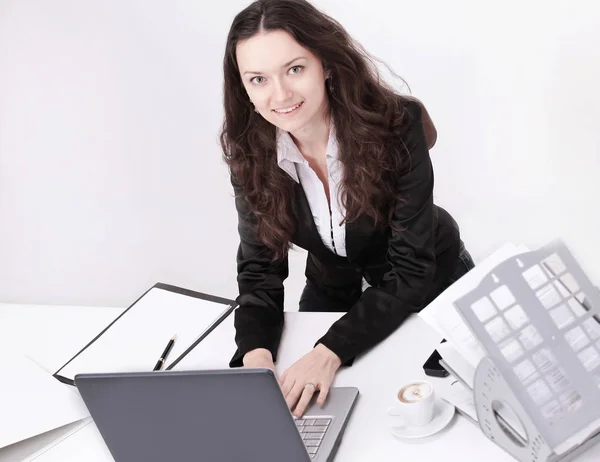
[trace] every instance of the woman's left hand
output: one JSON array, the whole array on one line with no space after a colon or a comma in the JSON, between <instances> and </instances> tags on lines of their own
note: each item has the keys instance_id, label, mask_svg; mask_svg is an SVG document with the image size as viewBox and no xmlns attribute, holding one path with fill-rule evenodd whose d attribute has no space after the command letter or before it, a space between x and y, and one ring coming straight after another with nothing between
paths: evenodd
<instances>
[{"instance_id":1,"label":"woman's left hand","mask_svg":"<svg viewBox=\"0 0 600 462\"><path fill-rule=\"evenodd\" d=\"M283 394L291 411L295 407L293 414L298 418L302 416L308 405L314 393L319 392L317 403L323 406L331 384L337 371L341 365L341 360L336 354L322 344L318 344L315 348L298 360L283 373L279 380Z\"/></svg>"}]
</instances>

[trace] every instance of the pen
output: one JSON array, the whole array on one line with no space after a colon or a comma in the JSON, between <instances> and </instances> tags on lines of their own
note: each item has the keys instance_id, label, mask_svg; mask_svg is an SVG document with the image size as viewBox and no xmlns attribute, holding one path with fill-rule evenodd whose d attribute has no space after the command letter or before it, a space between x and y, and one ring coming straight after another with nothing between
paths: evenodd
<instances>
[{"instance_id":1,"label":"pen","mask_svg":"<svg viewBox=\"0 0 600 462\"><path fill-rule=\"evenodd\" d=\"M153 370L153 371L157 371L161 370L174 344L176 338L176 334L173 337L168 343L163 352L161 356L157 362Z\"/></svg>"}]
</instances>

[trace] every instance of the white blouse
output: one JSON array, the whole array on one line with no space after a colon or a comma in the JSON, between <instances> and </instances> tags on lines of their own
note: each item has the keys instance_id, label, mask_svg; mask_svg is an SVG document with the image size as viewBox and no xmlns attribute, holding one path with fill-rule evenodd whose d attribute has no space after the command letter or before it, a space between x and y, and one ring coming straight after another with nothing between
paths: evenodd
<instances>
[{"instance_id":1,"label":"white blouse","mask_svg":"<svg viewBox=\"0 0 600 462\"><path fill-rule=\"evenodd\" d=\"M339 225L346 213L339 196L339 188L342 178L342 165L338 158L339 150L334 128L331 122L329 137L326 152L327 170L330 198L328 203L324 186L314 170L310 167L308 161L304 158L288 132L277 129L277 156L278 166L287 173L297 182L301 184L306 195L316 227L325 246L335 253L341 256L346 256L345 239L345 225ZM331 214L329 209L331 205Z\"/></svg>"}]
</instances>

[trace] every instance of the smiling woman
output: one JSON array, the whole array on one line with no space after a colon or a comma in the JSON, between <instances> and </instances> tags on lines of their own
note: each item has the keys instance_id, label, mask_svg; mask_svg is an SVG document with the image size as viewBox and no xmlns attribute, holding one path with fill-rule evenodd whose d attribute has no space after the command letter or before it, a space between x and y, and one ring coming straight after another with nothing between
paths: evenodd
<instances>
[{"instance_id":1,"label":"smiling woman","mask_svg":"<svg viewBox=\"0 0 600 462\"><path fill-rule=\"evenodd\" d=\"M323 403L338 368L387 337L412 313L417 312L473 265L460 239L458 226L447 212L433 203L433 172L428 149L435 141L435 128L419 100L396 94L378 75L376 66L338 23L304 0L257 0L235 16L228 35L224 60L224 95L225 117L221 136L224 158L229 166L239 220L240 243L237 256L239 292L235 321L237 350L229 365L274 368L283 322L284 279L288 276L288 249L293 243L307 250L306 286L300 301L300 311L340 311L346 313L316 342L314 348L282 374L279 381L289 406L300 417L314 392L319 392L319 402ZM371 286L362 291L363 277Z\"/></svg>"}]
</instances>

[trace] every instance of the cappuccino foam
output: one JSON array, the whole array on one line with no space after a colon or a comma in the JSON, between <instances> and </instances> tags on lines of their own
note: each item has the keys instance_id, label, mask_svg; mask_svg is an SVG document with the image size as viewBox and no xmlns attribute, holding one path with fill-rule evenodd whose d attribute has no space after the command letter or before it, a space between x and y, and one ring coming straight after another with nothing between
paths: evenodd
<instances>
[{"instance_id":1,"label":"cappuccino foam","mask_svg":"<svg viewBox=\"0 0 600 462\"><path fill-rule=\"evenodd\" d=\"M408 403L413 403L418 402L426 398L430 395L432 391L431 387L428 383L422 382L416 382L407 385L401 389L398 395L400 401Z\"/></svg>"}]
</instances>

